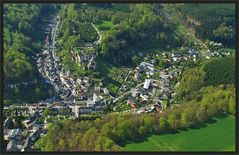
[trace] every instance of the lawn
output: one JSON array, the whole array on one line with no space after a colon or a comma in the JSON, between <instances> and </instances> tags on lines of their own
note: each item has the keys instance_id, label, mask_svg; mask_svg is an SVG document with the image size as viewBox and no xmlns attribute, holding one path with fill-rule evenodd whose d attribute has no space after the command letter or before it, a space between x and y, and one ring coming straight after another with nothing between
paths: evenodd
<instances>
[{"instance_id":1,"label":"lawn","mask_svg":"<svg viewBox=\"0 0 239 155\"><path fill-rule=\"evenodd\" d=\"M174 134L154 135L150 137L145 141L138 143L134 143L128 144L124 147L124 151L235 151L235 118L231 117L225 117L221 118L214 118L215 123L206 124L206 127L198 129L190 129L187 131L181 131L178 133Z\"/></svg>"},{"instance_id":2,"label":"lawn","mask_svg":"<svg viewBox=\"0 0 239 155\"><path fill-rule=\"evenodd\" d=\"M103 77L103 79L102 79L104 84L110 92L110 94L115 94L118 89L120 85L120 82L116 81L112 78L114 71L117 70L116 67L115 67L108 62L99 57L97 59L97 66L96 70L100 73L100 77Z\"/></svg>"},{"instance_id":3,"label":"lawn","mask_svg":"<svg viewBox=\"0 0 239 155\"><path fill-rule=\"evenodd\" d=\"M110 29L113 25L114 24L110 21L103 20L100 25L106 27L110 27Z\"/></svg>"},{"instance_id":4,"label":"lawn","mask_svg":"<svg viewBox=\"0 0 239 155\"><path fill-rule=\"evenodd\" d=\"M110 21L102 20L97 26L97 28L101 31L105 31L109 30L114 26L112 22Z\"/></svg>"}]
</instances>

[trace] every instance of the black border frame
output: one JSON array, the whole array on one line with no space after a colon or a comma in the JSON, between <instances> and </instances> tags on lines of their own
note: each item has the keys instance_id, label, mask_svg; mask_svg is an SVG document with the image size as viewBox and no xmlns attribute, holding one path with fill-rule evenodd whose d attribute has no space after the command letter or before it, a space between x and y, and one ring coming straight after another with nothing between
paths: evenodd
<instances>
[{"instance_id":1,"label":"black border frame","mask_svg":"<svg viewBox=\"0 0 239 155\"><path fill-rule=\"evenodd\" d=\"M239 35L238 37L239 25L238 23L239 19L239 1L237 0L1 0L0 3L0 39L1 50L0 55L0 66L1 64L0 73L0 99L1 103L0 114L1 114L0 118L1 126L0 124L1 138L1 146L0 151L1 149L1 154L239 154L238 131L239 111L238 113L239 108L238 103L239 98L238 89L239 85L238 78L239 60L238 62L239 54ZM4 141L3 132L3 121L4 121L2 116L3 112L3 106L4 108L3 101L3 92L4 86L3 88L4 83L3 82L4 78L3 71L3 50L4 52L3 43L3 4L5 3L215 3L213 4L220 3L230 3L235 4L235 12L236 10L235 19L236 37L235 42L236 46L236 62L235 60L236 66L235 74L236 76L236 80L235 84L236 92L235 90L236 96L236 131L235 136L236 134L236 140L235 144L236 148L235 152L231 151L219 152L195 151L174 151L168 152L170 151L150 152L141 152L137 151L133 152L5 152L3 149L3 139Z\"/></svg>"}]
</instances>

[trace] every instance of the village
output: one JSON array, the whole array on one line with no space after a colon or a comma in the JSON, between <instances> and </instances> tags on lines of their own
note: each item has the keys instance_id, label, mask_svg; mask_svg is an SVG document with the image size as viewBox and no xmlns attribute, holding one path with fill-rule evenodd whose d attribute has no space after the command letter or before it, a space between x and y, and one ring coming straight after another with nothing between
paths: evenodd
<instances>
[{"instance_id":1,"label":"village","mask_svg":"<svg viewBox=\"0 0 239 155\"><path fill-rule=\"evenodd\" d=\"M164 52L161 54L155 54L150 56L139 53L145 59L139 65L128 72L122 79L122 83L116 96L112 96L107 88L101 84L93 82L89 76L79 77L74 76L60 64L60 59L56 51L56 40L57 32L59 28L60 19L57 15L47 29L51 30L48 34L45 41L45 46L42 53L36 55L38 69L45 81L53 86L55 91L59 96L37 103L18 106L4 106L4 110L9 112L4 122L4 139L8 141L7 151L25 151L34 150L34 143L41 137L45 135L49 124L64 119L75 119L83 115L105 114L105 110L108 105L112 105L112 112L129 112L137 114L155 112L161 112L170 105L174 101L175 89L179 84L178 79L185 68L183 66L184 62L190 62L195 63L201 59L209 59L216 57L230 55L228 52L221 53L208 50L203 52L194 50L193 48L188 48L188 52L184 53L176 51L170 52ZM72 48L71 52L72 56L72 61L74 61L86 70L95 70L97 65L96 60L99 45L103 37L99 33L94 25L93 26L99 35L98 40L91 44L87 43L84 47L78 48ZM166 65L158 67L158 57ZM11 117L12 112L16 116L22 118L20 121ZM220 43L215 43L211 42L212 45L221 46ZM120 109L123 104L124 108ZM87 48L88 52L85 52Z\"/></svg>"}]
</instances>

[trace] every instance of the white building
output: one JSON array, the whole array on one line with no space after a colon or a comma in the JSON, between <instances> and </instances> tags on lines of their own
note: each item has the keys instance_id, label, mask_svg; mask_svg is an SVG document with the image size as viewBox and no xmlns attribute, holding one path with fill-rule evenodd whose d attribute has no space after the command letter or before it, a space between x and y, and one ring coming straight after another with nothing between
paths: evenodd
<instances>
[{"instance_id":1,"label":"white building","mask_svg":"<svg viewBox=\"0 0 239 155\"><path fill-rule=\"evenodd\" d=\"M144 86L143 87L144 89L148 89L150 85L151 81L151 79L145 79Z\"/></svg>"}]
</instances>

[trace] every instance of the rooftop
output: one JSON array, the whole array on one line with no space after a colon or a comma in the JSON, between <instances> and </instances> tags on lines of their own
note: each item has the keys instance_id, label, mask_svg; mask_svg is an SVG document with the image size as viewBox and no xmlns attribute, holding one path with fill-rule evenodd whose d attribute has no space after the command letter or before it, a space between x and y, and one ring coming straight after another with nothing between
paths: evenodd
<instances>
[{"instance_id":1,"label":"rooftop","mask_svg":"<svg viewBox=\"0 0 239 155\"><path fill-rule=\"evenodd\" d=\"M145 79L144 86L143 87L144 89L148 89L150 85L151 81L151 79Z\"/></svg>"}]
</instances>

